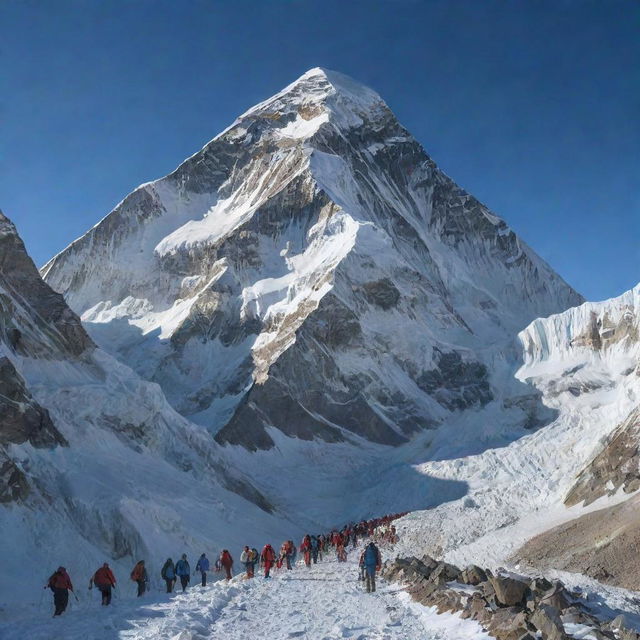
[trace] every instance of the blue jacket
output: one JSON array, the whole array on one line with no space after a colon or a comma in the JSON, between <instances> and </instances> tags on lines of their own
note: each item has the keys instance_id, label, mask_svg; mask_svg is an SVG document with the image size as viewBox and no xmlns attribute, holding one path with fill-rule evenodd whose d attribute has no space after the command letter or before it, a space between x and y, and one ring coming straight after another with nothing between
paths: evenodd
<instances>
[{"instance_id":1,"label":"blue jacket","mask_svg":"<svg viewBox=\"0 0 640 640\"><path fill-rule=\"evenodd\" d=\"M187 560L180 559L175 566L176 574L179 576L190 576L190 566Z\"/></svg>"},{"instance_id":2,"label":"blue jacket","mask_svg":"<svg viewBox=\"0 0 640 640\"><path fill-rule=\"evenodd\" d=\"M163 579L173 580L176 577L175 570L173 563L165 563L162 570L161 574Z\"/></svg>"},{"instance_id":3,"label":"blue jacket","mask_svg":"<svg viewBox=\"0 0 640 640\"><path fill-rule=\"evenodd\" d=\"M364 554L364 562L365 566L370 567L374 567L380 564L380 554L378 549L375 545L371 544L366 547Z\"/></svg>"},{"instance_id":4,"label":"blue jacket","mask_svg":"<svg viewBox=\"0 0 640 640\"><path fill-rule=\"evenodd\" d=\"M202 555L199 559L196 566L196 571L199 571L204 572L209 571L210 565L208 558L206 556Z\"/></svg>"}]
</instances>

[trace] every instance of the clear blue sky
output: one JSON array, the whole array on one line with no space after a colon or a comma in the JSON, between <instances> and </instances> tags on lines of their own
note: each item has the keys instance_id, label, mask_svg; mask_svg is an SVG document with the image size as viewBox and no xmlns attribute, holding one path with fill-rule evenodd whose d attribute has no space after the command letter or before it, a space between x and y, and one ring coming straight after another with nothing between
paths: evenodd
<instances>
[{"instance_id":1,"label":"clear blue sky","mask_svg":"<svg viewBox=\"0 0 640 640\"><path fill-rule=\"evenodd\" d=\"M346 73L378 90L403 123L445 171L502 217L573 286L593 301L617 295L640 281L640 4L634 0L570 1L348 1L294 1L4 0L0 3L0 207L15 221L35 261L41 264L94 224L137 185L168 173L251 105L271 95L313 66L322 66Z\"/></svg>"}]
</instances>

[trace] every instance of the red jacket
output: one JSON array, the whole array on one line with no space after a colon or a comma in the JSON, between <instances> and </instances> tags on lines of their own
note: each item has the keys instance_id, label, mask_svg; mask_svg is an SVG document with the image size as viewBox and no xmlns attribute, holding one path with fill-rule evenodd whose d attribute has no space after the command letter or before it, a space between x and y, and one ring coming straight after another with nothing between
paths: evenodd
<instances>
[{"instance_id":1,"label":"red jacket","mask_svg":"<svg viewBox=\"0 0 640 640\"><path fill-rule=\"evenodd\" d=\"M275 561L275 553L272 547L267 545L262 549L261 559L263 563L267 562L272 563Z\"/></svg>"},{"instance_id":2,"label":"red jacket","mask_svg":"<svg viewBox=\"0 0 640 640\"><path fill-rule=\"evenodd\" d=\"M220 563L225 567L231 567L233 564L233 560L231 556L228 552L223 552L220 557Z\"/></svg>"},{"instance_id":3,"label":"red jacket","mask_svg":"<svg viewBox=\"0 0 640 640\"><path fill-rule=\"evenodd\" d=\"M48 582L48 586L57 589L67 589L73 591L73 587L69 576L65 570L58 570L50 577Z\"/></svg>"},{"instance_id":4,"label":"red jacket","mask_svg":"<svg viewBox=\"0 0 640 640\"><path fill-rule=\"evenodd\" d=\"M95 573L93 579L94 583L99 586L104 585L110 585L115 586L116 582L115 578L110 568L106 567L100 567Z\"/></svg>"}]
</instances>

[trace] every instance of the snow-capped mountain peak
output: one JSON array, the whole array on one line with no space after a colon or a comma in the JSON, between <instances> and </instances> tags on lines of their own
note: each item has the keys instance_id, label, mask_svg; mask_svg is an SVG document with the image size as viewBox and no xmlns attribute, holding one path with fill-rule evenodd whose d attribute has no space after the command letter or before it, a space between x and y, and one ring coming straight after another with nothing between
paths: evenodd
<instances>
[{"instance_id":1,"label":"snow-capped mountain peak","mask_svg":"<svg viewBox=\"0 0 640 640\"><path fill-rule=\"evenodd\" d=\"M378 113L389 110L381 97L374 91L341 73L317 67L308 71L295 81L267 100L256 105L239 117L234 126L255 117L270 118L280 130L280 136L295 138L307 138L312 136L323 123L330 122L335 126L347 128L361 125L364 118L371 119Z\"/></svg>"},{"instance_id":2,"label":"snow-capped mountain peak","mask_svg":"<svg viewBox=\"0 0 640 640\"><path fill-rule=\"evenodd\" d=\"M502 397L531 392L497 382L518 365L514 335L532 320L580 302L581 298L515 235L503 221L443 174L375 92L336 72L314 68L279 93L251 109L168 176L140 187L124 200L104 220L46 265L42 275L82 317L94 339L146 377L160 383L175 409L218 434L220 442L240 443L252 449L274 446L267 430L275 428L297 438L342 441L356 434L379 443L398 444L420 430L446 423L453 413L504 401ZM517 424L537 423L534 399L508 402Z\"/></svg>"}]
</instances>

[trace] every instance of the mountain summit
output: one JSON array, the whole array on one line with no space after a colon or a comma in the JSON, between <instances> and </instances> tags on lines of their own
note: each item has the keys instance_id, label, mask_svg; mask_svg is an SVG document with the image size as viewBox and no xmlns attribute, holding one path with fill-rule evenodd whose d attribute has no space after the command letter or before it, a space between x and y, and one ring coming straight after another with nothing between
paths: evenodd
<instances>
[{"instance_id":1,"label":"mountain summit","mask_svg":"<svg viewBox=\"0 0 640 640\"><path fill-rule=\"evenodd\" d=\"M175 410L209 429L220 443L240 444L251 450L271 448L282 434L302 440L349 441L398 445L424 429L450 429L468 414L497 424L494 434L524 432L547 419L536 393L512 378L520 359L515 335L531 321L580 303L582 299L494 214L441 171L375 92L341 74L316 68L246 113L168 176L139 187L92 229L49 262L42 270L44 280L66 297L96 343L134 368L141 376L159 383Z\"/></svg>"}]
</instances>

